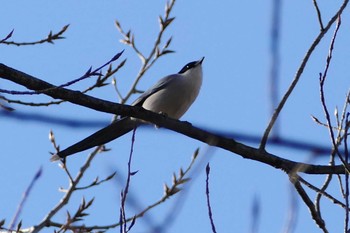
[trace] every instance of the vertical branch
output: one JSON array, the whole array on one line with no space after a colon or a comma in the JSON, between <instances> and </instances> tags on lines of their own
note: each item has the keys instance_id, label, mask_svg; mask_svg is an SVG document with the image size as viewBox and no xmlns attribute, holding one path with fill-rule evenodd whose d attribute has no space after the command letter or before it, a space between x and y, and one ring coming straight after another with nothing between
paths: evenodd
<instances>
[{"instance_id":1,"label":"vertical branch","mask_svg":"<svg viewBox=\"0 0 350 233\"><path fill-rule=\"evenodd\" d=\"M349 204L349 173L345 173L345 202L346 206L345 213L345 227L344 232L348 232L349 228L349 210L348 212ZM349 158L347 141L349 125L349 113L347 113L345 122L344 139L345 158L346 165L347 163L348 165Z\"/></svg>"},{"instance_id":2,"label":"vertical branch","mask_svg":"<svg viewBox=\"0 0 350 233\"><path fill-rule=\"evenodd\" d=\"M130 226L129 225L129 229L127 229L127 220L125 210L125 206L126 200L130 185L131 176L135 175L138 172L132 172L131 169L131 165L133 152L135 140L135 136L137 127L135 127L133 131L132 138L131 146L130 151L128 163L128 167L127 165L128 171L127 178L124 190L122 190L121 195L120 217L120 233L127 233L135 223L135 217L133 220Z\"/></svg>"},{"instance_id":3,"label":"vertical branch","mask_svg":"<svg viewBox=\"0 0 350 233\"><path fill-rule=\"evenodd\" d=\"M129 99L131 95L137 92L136 86L139 82L148 69L151 68L154 63L163 55L168 53L172 53L173 51L167 49L171 42L171 37L166 43L162 50L159 47L165 31L172 22L173 22L174 18L170 17L170 14L175 4L176 0L170 0L170 2L166 3L164 17L163 19L160 15L159 20L160 26L160 30L155 41L152 49L148 56L145 56L136 46L134 41L134 37L129 30L126 34L122 29L120 23L116 20L116 25L121 34L126 38L121 41L131 47L136 53L139 57L142 63L141 67L134 81L125 97L121 99L121 104L123 104Z\"/></svg>"},{"instance_id":4,"label":"vertical branch","mask_svg":"<svg viewBox=\"0 0 350 233\"><path fill-rule=\"evenodd\" d=\"M209 162L206 167L206 195L207 201L208 213L212 230L213 233L216 233L216 230L213 218L211 207L209 193L209 181L210 167Z\"/></svg>"},{"instance_id":5,"label":"vertical branch","mask_svg":"<svg viewBox=\"0 0 350 233\"><path fill-rule=\"evenodd\" d=\"M348 166L338 149L337 143L336 143L332 125L329 112L328 111L325 98L324 85L328 72L329 67L331 62L334 45L338 31L340 27L341 23L341 18L339 14L338 18L337 25L333 36L332 39L329 51L327 58L325 70L324 69L323 75L321 72L319 77L320 81L320 94L321 102L325 115L329 131L330 137L332 142L333 148L344 166L348 173L350 171Z\"/></svg>"},{"instance_id":6,"label":"vertical branch","mask_svg":"<svg viewBox=\"0 0 350 233\"><path fill-rule=\"evenodd\" d=\"M279 77L280 61L280 38L281 6L281 0L273 0L273 5L272 25L270 37L270 52L271 56L270 77L270 102L271 114L278 104ZM276 122L274 129L274 136L278 137L279 128Z\"/></svg>"},{"instance_id":7,"label":"vertical branch","mask_svg":"<svg viewBox=\"0 0 350 233\"><path fill-rule=\"evenodd\" d=\"M347 137L347 129L345 125L344 139L345 147L345 159L341 154L338 149L340 143L339 136L336 142L331 121L330 117L325 100L324 85L332 57L333 50L336 37L341 24L341 19L340 15L339 15L336 29L333 36L330 47L328 56L327 57L326 66L323 74L320 73L320 92L321 102L325 115L331 140L333 147L334 152L338 157L347 171L345 174L345 188L342 192L344 196L346 208L345 207L344 232L348 232L349 214L348 208L349 206L349 169L348 162L347 143L346 141ZM338 131L342 131L342 126L337 118L338 126ZM346 117L345 124L347 125L348 115ZM341 184L341 180L339 176L340 186Z\"/></svg>"},{"instance_id":8,"label":"vertical branch","mask_svg":"<svg viewBox=\"0 0 350 233\"><path fill-rule=\"evenodd\" d=\"M347 96L346 96L340 119L339 118L337 111L336 112L336 119L338 131L337 136L337 146L341 144L343 139L345 135L343 136L342 137L343 127L344 124L348 124L343 122L345 122L347 113L347 109L349 102L350 95L350 91L348 91ZM320 192L317 192L317 193L315 200L315 204L316 208L320 213L320 202L321 198L323 195L322 194L328 187L333 177L333 174L328 174L326 177L324 184L320 187ZM335 166L335 151L333 148L331 155L330 154L330 159L328 164L331 166ZM340 185L342 185L340 180L339 178Z\"/></svg>"}]
</instances>

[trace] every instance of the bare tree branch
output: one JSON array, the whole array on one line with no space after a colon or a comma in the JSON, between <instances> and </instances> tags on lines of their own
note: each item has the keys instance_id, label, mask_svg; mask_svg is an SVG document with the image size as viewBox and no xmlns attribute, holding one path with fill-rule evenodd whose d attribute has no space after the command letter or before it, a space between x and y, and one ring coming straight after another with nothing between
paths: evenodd
<instances>
[{"instance_id":1,"label":"bare tree branch","mask_svg":"<svg viewBox=\"0 0 350 233\"><path fill-rule=\"evenodd\" d=\"M308 50L300 65L296 74L291 84L283 97L271 118L269 123L265 131L260 144L260 149L263 150L265 149L266 145L270 132L272 129L278 117L290 95L296 86L299 81L300 78L309 59L313 53L313 52L320 42L321 40L331 27L336 21L338 17L339 16L340 16L346 7L349 1L350 0L344 0L343 4L341 6L334 16L332 17L325 28L318 35Z\"/></svg>"},{"instance_id":2,"label":"bare tree branch","mask_svg":"<svg viewBox=\"0 0 350 233\"><path fill-rule=\"evenodd\" d=\"M290 176L290 179L298 193L306 205L308 207L312 217L318 226L324 233L328 233L328 231L327 229L324 221L317 211L314 205L303 188L298 180L294 177Z\"/></svg>"},{"instance_id":3,"label":"bare tree branch","mask_svg":"<svg viewBox=\"0 0 350 233\"><path fill-rule=\"evenodd\" d=\"M0 77L24 86L32 90L48 90L43 94L56 98L64 99L72 103L93 109L98 111L120 115L130 116L150 122L161 127L167 128L190 137L206 143L232 152L240 155L244 158L262 162L271 166L288 172L299 166L303 166L307 168L302 172L312 174L344 174L345 171L343 166L325 166L299 163L286 159L282 158L262 150L247 146L237 142L233 139L229 138L203 130L193 126L187 122L183 122L166 117L163 115L148 111L143 108L119 104L103 100L83 94L79 92L63 88L58 88L51 84L29 75L6 66L0 63Z\"/></svg>"}]
</instances>

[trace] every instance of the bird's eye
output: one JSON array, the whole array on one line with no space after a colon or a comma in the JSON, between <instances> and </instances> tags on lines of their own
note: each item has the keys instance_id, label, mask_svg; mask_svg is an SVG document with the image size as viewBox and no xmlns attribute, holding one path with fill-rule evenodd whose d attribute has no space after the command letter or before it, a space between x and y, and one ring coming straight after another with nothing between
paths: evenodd
<instances>
[{"instance_id":1,"label":"bird's eye","mask_svg":"<svg viewBox=\"0 0 350 233\"><path fill-rule=\"evenodd\" d=\"M186 71L196 66L197 62L195 61L193 62L191 62L184 66L179 72L179 74L185 73Z\"/></svg>"}]
</instances>

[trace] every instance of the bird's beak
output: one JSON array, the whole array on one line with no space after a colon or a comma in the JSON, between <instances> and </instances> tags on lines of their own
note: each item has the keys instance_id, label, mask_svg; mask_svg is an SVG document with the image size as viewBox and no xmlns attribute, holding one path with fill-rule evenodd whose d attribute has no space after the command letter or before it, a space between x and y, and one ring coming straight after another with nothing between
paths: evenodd
<instances>
[{"instance_id":1,"label":"bird's beak","mask_svg":"<svg viewBox=\"0 0 350 233\"><path fill-rule=\"evenodd\" d=\"M203 61L205 57L203 57L196 63L198 64L202 64Z\"/></svg>"}]
</instances>

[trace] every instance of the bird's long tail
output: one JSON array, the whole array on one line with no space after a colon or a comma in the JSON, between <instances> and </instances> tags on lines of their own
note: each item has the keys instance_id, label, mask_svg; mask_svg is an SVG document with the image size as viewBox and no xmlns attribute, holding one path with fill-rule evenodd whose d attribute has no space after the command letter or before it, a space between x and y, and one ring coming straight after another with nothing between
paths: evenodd
<instances>
[{"instance_id":1,"label":"bird's long tail","mask_svg":"<svg viewBox=\"0 0 350 233\"><path fill-rule=\"evenodd\" d=\"M102 145L111 141L129 132L135 128L139 124L137 121L133 120L129 117L125 117L118 121L116 121L98 131L84 139L52 156L50 160L55 161L62 159L70 155L89 149L96 146Z\"/></svg>"}]
</instances>

